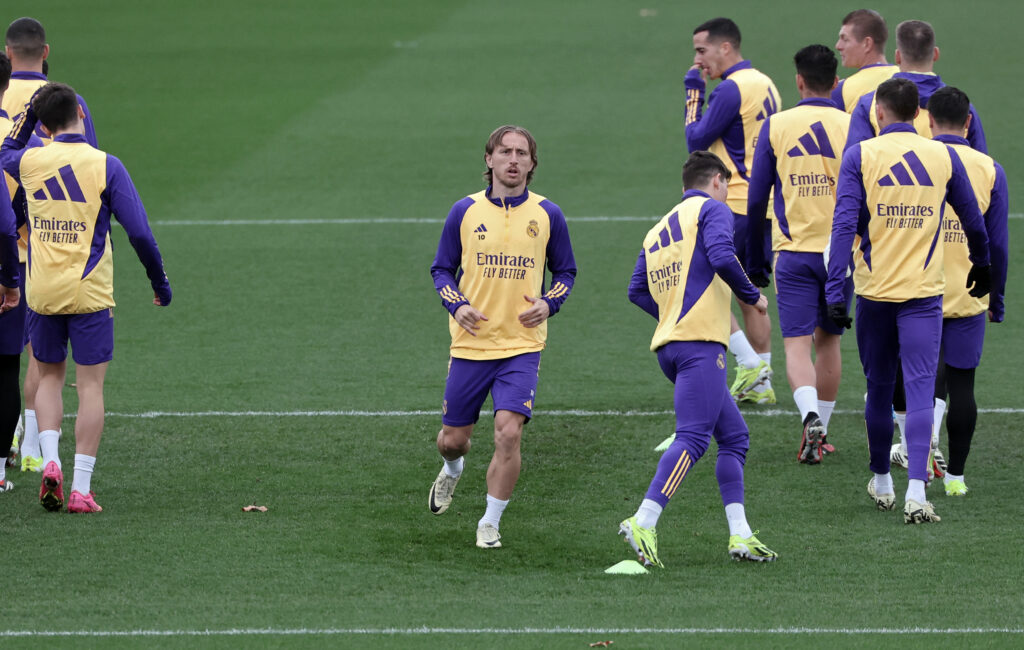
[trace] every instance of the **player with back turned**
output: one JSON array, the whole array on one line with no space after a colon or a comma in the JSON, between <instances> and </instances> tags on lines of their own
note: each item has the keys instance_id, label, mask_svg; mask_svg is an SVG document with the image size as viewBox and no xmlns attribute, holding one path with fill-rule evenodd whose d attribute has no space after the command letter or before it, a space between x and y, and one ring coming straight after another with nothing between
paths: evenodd
<instances>
[{"instance_id":1,"label":"player with back turned","mask_svg":"<svg viewBox=\"0 0 1024 650\"><path fill-rule=\"evenodd\" d=\"M761 122L781 108L779 94L772 81L743 58L740 48L741 36L738 26L729 18L715 18L696 27L693 35L694 63L684 79L686 94L685 136L689 152L707 150L717 155L731 172L727 202L734 215L735 247L740 259L744 259L747 236L747 189L756 139ZM740 301L746 335L732 315L729 348L737 360L735 380L730 390L736 400L760 403L775 403L776 399L771 384L771 327L768 315ZM704 107L706 84L708 79L722 79L708 97Z\"/></svg>"},{"instance_id":2,"label":"player with back turned","mask_svg":"<svg viewBox=\"0 0 1024 650\"><path fill-rule=\"evenodd\" d=\"M916 134L913 122L919 111L917 86L909 79L893 78L881 84L875 94L875 112L881 135L851 146L844 154L840 170L837 200L832 229L826 293L830 317L839 326L850 327L844 288L849 261L856 234L861 240L853 256L858 348L867 383L866 421L872 474L867 491L879 510L894 509L895 491L889 471L893 426L891 411L898 363L902 365L906 392L909 477L903 513L905 523L939 522L940 518L925 497L932 417L932 406L942 327L942 297L945 287L943 270L942 217L946 200L953 206L966 236L972 266L965 279L973 297L986 295L991 281L988 235L964 166L951 147Z\"/></svg>"},{"instance_id":3,"label":"player with back turned","mask_svg":"<svg viewBox=\"0 0 1024 650\"><path fill-rule=\"evenodd\" d=\"M570 295L577 270L565 218L557 204L527 189L537 165L537 145L532 135L522 127L507 124L493 131L485 145L486 189L455 202L445 222L431 271L435 287L448 313L451 338L449 369L444 395L442 425L436 442L444 463L429 492L428 507L434 515L446 513L462 473L473 431L488 393L492 394L494 411L494 452L486 477L486 511L477 524L476 546L485 549L501 548L500 519L519 478L521 466L520 444L524 425L532 418L541 354L546 345L547 323ZM552 273L550 290L544 291L546 266Z\"/></svg>"},{"instance_id":4,"label":"player with back turned","mask_svg":"<svg viewBox=\"0 0 1024 650\"><path fill-rule=\"evenodd\" d=\"M20 354L24 344L24 300L21 289L17 244L17 222L10 195L10 189L17 186L7 174L0 172L5 178L0 179L0 453L5 454L0 460L0 494L12 490L15 484L6 478L8 449L15 449L14 440L21 404L20 393L18 385L20 370ZM0 99L6 87L11 73L10 63L5 55L0 54ZM0 126L7 121L0 110Z\"/></svg>"},{"instance_id":5,"label":"player with back turned","mask_svg":"<svg viewBox=\"0 0 1024 650\"><path fill-rule=\"evenodd\" d=\"M888 30L884 19L877 11L866 9L859 9L851 12L844 17L835 47L840 54L843 67L858 68L856 72L838 83L831 93L831 97L836 106L848 113L852 113L863 95L874 91L880 83L890 78L900 70L898 66L887 62L885 48L888 37Z\"/></svg>"},{"instance_id":6,"label":"player with back turned","mask_svg":"<svg viewBox=\"0 0 1024 650\"><path fill-rule=\"evenodd\" d=\"M828 423L835 405L841 374L840 336L843 332L828 317L824 290L826 275L824 252L830 236L840 158L849 123L849 115L835 107L828 95L836 84L837 61L831 50L823 45L809 45L795 54L796 84L802 100L795 107L772 115L764 122L757 140L748 198L749 235L745 264L753 282L760 287L768 286L771 263L762 246L770 193L775 188L772 221L778 315L785 350L787 375L802 422L802 435L797 457L800 462L810 464L820 463L823 453L836 451L826 438ZM852 297L852 279L846 285L846 300ZM817 360L812 360L812 346Z\"/></svg>"},{"instance_id":7,"label":"player with back turned","mask_svg":"<svg viewBox=\"0 0 1024 650\"><path fill-rule=\"evenodd\" d=\"M620 523L619 531L644 565L664 566L659 557L656 526L663 510L714 438L718 447L715 472L729 528L728 554L736 560L773 561L778 555L761 543L749 526L745 515L744 470L750 433L728 389L725 356L729 339L731 295L760 311L767 311L767 300L749 280L735 254L732 211L725 205L731 171L711 152L693 151L683 168L683 199L646 234L628 289L629 300L658 320L650 349L655 352L664 375L674 383L675 437L658 462L657 470L636 513Z\"/></svg>"},{"instance_id":8,"label":"player with back turned","mask_svg":"<svg viewBox=\"0 0 1024 650\"><path fill-rule=\"evenodd\" d=\"M63 415L62 393L69 341L76 364L76 381L79 403L75 427L76 449L73 480L67 506L69 513L101 512L90 486L104 423L103 387L108 364L113 356L113 262L110 237L111 215L120 222L146 271L155 294L154 305L168 305L173 297L140 197L120 160L91 146L85 135L84 114L73 89L63 84L50 83L40 88L0 149L0 160L5 171L15 177L25 190L30 228L28 278L26 285L33 355L39 363L40 379L36 396L40 446L44 463L39 501L46 510L57 511L64 505L63 472L58 452L59 430ZM53 142L45 147L25 148L38 122Z\"/></svg>"}]
</instances>

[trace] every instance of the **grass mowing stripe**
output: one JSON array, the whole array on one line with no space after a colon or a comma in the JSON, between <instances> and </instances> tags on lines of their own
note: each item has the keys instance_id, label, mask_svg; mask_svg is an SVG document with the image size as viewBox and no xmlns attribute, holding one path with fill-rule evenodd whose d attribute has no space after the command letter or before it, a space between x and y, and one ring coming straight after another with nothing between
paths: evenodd
<instances>
[{"instance_id":1,"label":"grass mowing stripe","mask_svg":"<svg viewBox=\"0 0 1024 650\"><path fill-rule=\"evenodd\" d=\"M563 627L543 628L419 628L307 628L285 629L264 628L213 630L132 630L0 631L0 637L159 637L182 636L270 636L343 635L366 636L437 635L544 635L567 634L650 634L683 635L747 634L808 635L822 634L861 635L887 634L892 635L932 634L937 635L962 634L1023 634L1024 628L795 628L582 628Z\"/></svg>"}]
</instances>

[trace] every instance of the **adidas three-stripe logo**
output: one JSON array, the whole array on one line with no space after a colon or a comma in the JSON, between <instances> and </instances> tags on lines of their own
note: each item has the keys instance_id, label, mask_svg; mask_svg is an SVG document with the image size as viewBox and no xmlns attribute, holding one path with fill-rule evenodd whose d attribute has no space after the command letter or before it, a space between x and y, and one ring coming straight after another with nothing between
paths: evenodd
<instances>
[{"instance_id":1,"label":"adidas three-stripe logo","mask_svg":"<svg viewBox=\"0 0 1024 650\"><path fill-rule=\"evenodd\" d=\"M70 165L65 165L58 170L60 180L55 176L48 178L44 183L46 191L41 188L32 194L33 198L37 200L46 200L51 199L57 201L69 200L73 202L87 202ZM61 182L63 180L63 188Z\"/></svg>"},{"instance_id":2,"label":"adidas three-stripe logo","mask_svg":"<svg viewBox=\"0 0 1024 650\"><path fill-rule=\"evenodd\" d=\"M659 241L654 243L648 250L649 253L653 253L674 243L682 242L683 238L678 213L674 212L668 219L668 225L659 232Z\"/></svg>"},{"instance_id":3,"label":"adidas three-stripe logo","mask_svg":"<svg viewBox=\"0 0 1024 650\"><path fill-rule=\"evenodd\" d=\"M486 233L487 231L486 227L482 223L473 231L476 233Z\"/></svg>"},{"instance_id":4,"label":"adidas three-stripe logo","mask_svg":"<svg viewBox=\"0 0 1024 650\"><path fill-rule=\"evenodd\" d=\"M823 124L819 121L810 126L810 132L804 134L798 139L799 145L792 148L786 153L790 157L801 157L805 155L819 155L823 157L836 159L836 156L829 140Z\"/></svg>"},{"instance_id":5,"label":"adidas three-stripe logo","mask_svg":"<svg viewBox=\"0 0 1024 650\"><path fill-rule=\"evenodd\" d=\"M778 105L773 96L769 92L763 103L763 109L756 117L757 121L763 120L774 113L778 112Z\"/></svg>"},{"instance_id":6,"label":"adidas three-stripe logo","mask_svg":"<svg viewBox=\"0 0 1024 650\"><path fill-rule=\"evenodd\" d=\"M899 162L889 168L891 173L884 176L877 182L879 186L887 187L896 185L907 186L933 186L933 183L924 166L913 151L909 151L902 157L906 164Z\"/></svg>"}]
</instances>

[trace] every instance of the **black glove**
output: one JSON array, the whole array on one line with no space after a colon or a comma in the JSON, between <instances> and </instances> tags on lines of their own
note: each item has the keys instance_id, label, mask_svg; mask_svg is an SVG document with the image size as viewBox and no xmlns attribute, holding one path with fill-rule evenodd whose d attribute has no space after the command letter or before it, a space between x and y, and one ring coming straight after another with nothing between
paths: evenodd
<instances>
[{"instance_id":1,"label":"black glove","mask_svg":"<svg viewBox=\"0 0 1024 650\"><path fill-rule=\"evenodd\" d=\"M763 272L756 272L758 273L753 273L748 276L752 284L759 288L765 288L769 286L770 282L768 274Z\"/></svg>"},{"instance_id":2,"label":"black glove","mask_svg":"<svg viewBox=\"0 0 1024 650\"><path fill-rule=\"evenodd\" d=\"M969 290L968 292L970 296L977 298L983 297L989 293L991 289L991 266L983 266L973 265L968 273L967 278L966 286Z\"/></svg>"},{"instance_id":3,"label":"black glove","mask_svg":"<svg viewBox=\"0 0 1024 650\"><path fill-rule=\"evenodd\" d=\"M848 329L852 326L852 321L847 312L847 306L843 303L833 303L827 305L827 310L830 320L838 327L842 329Z\"/></svg>"}]
</instances>

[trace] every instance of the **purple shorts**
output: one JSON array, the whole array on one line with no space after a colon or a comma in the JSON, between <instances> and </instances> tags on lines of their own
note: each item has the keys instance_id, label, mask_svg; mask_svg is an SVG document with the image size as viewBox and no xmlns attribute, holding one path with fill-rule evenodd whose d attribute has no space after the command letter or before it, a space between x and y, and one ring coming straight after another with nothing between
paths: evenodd
<instances>
[{"instance_id":1,"label":"purple shorts","mask_svg":"<svg viewBox=\"0 0 1024 650\"><path fill-rule=\"evenodd\" d=\"M68 342L70 341L74 362L80 365L95 365L112 360L114 343L113 309L108 308L97 312L82 314L52 315L41 315L29 310L28 327L30 332L34 355L37 360L44 363L60 363L66 360Z\"/></svg>"},{"instance_id":2,"label":"purple shorts","mask_svg":"<svg viewBox=\"0 0 1024 650\"><path fill-rule=\"evenodd\" d=\"M17 307L0 315L0 355L20 355L27 341L27 334L26 321L27 313L25 289L25 265L23 262L20 266L20 282L21 298Z\"/></svg>"},{"instance_id":3,"label":"purple shorts","mask_svg":"<svg viewBox=\"0 0 1024 650\"><path fill-rule=\"evenodd\" d=\"M987 311L971 317L943 319L941 347L945 364L960 369L973 369L979 366L982 354L987 315Z\"/></svg>"},{"instance_id":4,"label":"purple shorts","mask_svg":"<svg viewBox=\"0 0 1024 650\"><path fill-rule=\"evenodd\" d=\"M749 220L747 215L733 212L734 245L737 256L739 260L746 260L748 224Z\"/></svg>"},{"instance_id":5,"label":"purple shorts","mask_svg":"<svg viewBox=\"0 0 1024 650\"><path fill-rule=\"evenodd\" d=\"M505 410L523 414L528 422L532 415L533 402L539 374L540 352L533 352L502 359L488 360L472 360L457 358L450 358L443 405L443 424L455 427L465 426L476 423L488 393L492 394L494 412Z\"/></svg>"},{"instance_id":6,"label":"purple shorts","mask_svg":"<svg viewBox=\"0 0 1024 650\"><path fill-rule=\"evenodd\" d=\"M824 290L827 274L822 253L779 251L774 268L780 328L783 338L813 335L816 326L831 334L842 335L843 329L836 326L827 315L827 304ZM846 279L844 286L844 295L848 309L853 295L853 281L851 277Z\"/></svg>"}]
</instances>

